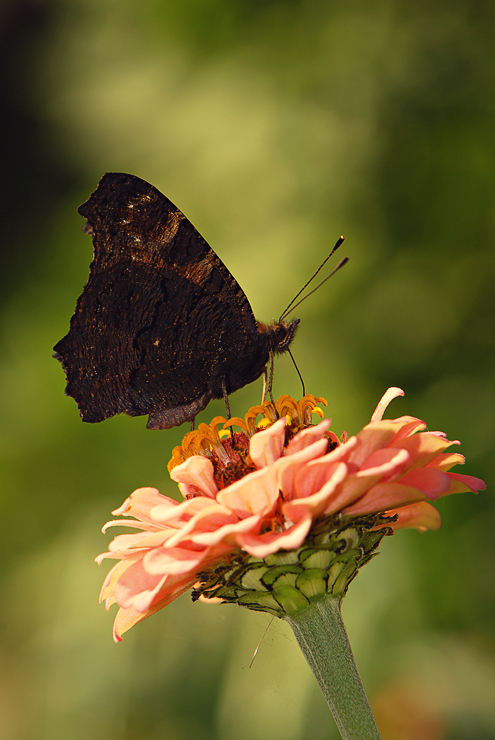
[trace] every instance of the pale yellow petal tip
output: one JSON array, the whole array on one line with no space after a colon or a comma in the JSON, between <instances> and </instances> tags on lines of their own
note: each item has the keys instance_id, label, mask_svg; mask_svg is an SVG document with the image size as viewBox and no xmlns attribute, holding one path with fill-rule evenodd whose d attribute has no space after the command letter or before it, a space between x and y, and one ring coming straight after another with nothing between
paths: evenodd
<instances>
[{"instance_id":1,"label":"pale yellow petal tip","mask_svg":"<svg viewBox=\"0 0 495 740\"><path fill-rule=\"evenodd\" d=\"M405 392L401 389L397 387L390 387L385 393L382 397L377 406L371 418L371 422L381 421L384 413L391 401L400 396L404 396Z\"/></svg>"},{"instance_id":2,"label":"pale yellow petal tip","mask_svg":"<svg viewBox=\"0 0 495 740\"><path fill-rule=\"evenodd\" d=\"M198 601L199 601L205 604L219 604L224 603L224 599L223 599L216 597L206 598L205 596L201 595L198 597Z\"/></svg>"}]
</instances>

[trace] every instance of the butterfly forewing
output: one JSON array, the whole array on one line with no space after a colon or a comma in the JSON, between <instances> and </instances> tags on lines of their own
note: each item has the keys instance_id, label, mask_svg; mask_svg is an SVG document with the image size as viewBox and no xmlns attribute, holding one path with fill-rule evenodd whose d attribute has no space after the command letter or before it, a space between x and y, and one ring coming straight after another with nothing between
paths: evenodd
<instances>
[{"instance_id":1,"label":"butterfly forewing","mask_svg":"<svg viewBox=\"0 0 495 740\"><path fill-rule=\"evenodd\" d=\"M94 248L89 280L77 303L68 334L54 348L67 374L66 393L76 399L83 421L96 422L122 412L132 415L150 414L151 428L167 428L193 418L213 397L222 397L222 381L230 392L259 377L267 361L270 348L270 330L260 332L247 298L233 276L182 212L153 186L132 175L109 173L102 178L96 190L78 212L87 218Z\"/></svg>"}]
</instances>

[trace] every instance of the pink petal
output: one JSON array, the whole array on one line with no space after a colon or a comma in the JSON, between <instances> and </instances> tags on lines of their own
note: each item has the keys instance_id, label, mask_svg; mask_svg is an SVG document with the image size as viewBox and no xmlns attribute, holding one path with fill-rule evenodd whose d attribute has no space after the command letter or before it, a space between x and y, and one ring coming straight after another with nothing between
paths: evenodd
<instances>
[{"instance_id":1,"label":"pink petal","mask_svg":"<svg viewBox=\"0 0 495 740\"><path fill-rule=\"evenodd\" d=\"M141 563L136 563L123 574L118 583L115 590L117 603L124 608L132 608L139 612L147 612L154 601L159 601L164 607L163 600L170 602L197 581L197 577L195 573L170 577L166 574L162 576L152 576L145 571Z\"/></svg>"},{"instance_id":2,"label":"pink petal","mask_svg":"<svg viewBox=\"0 0 495 740\"><path fill-rule=\"evenodd\" d=\"M459 493L469 491L476 493L480 490L486 490L486 483L482 480L472 476L453 473L446 473L447 477L452 481L449 489L449 493Z\"/></svg>"},{"instance_id":3,"label":"pink petal","mask_svg":"<svg viewBox=\"0 0 495 740\"><path fill-rule=\"evenodd\" d=\"M187 499L180 504L176 502L175 508L161 505L155 507L150 513L154 521L162 525L166 524L171 527L175 522L176 527L181 526L199 511L212 505L212 499L208 497L198 496L193 497L195 498Z\"/></svg>"},{"instance_id":4,"label":"pink petal","mask_svg":"<svg viewBox=\"0 0 495 740\"><path fill-rule=\"evenodd\" d=\"M220 530L227 525L239 523L239 518L226 507L220 504L215 503L199 512L170 539L167 543L166 547L173 547L187 539L199 544L204 544L196 537L199 535L212 532L216 536L215 542L219 541L221 537L217 535Z\"/></svg>"},{"instance_id":5,"label":"pink petal","mask_svg":"<svg viewBox=\"0 0 495 740\"><path fill-rule=\"evenodd\" d=\"M379 421L381 420L386 409L391 401L396 398L400 396L404 396L405 394L403 390L399 388L395 387L390 387L385 393L382 397L377 406L371 418L371 422Z\"/></svg>"},{"instance_id":6,"label":"pink petal","mask_svg":"<svg viewBox=\"0 0 495 740\"><path fill-rule=\"evenodd\" d=\"M311 515L306 515L296 524L295 524L287 530L280 532L271 532L260 535L256 535L248 534L238 538L239 545L254 557L262 559L282 549L290 551L296 549L302 545L307 534L311 528L312 520Z\"/></svg>"},{"instance_id":7,"label":"pink petal","mask_svg":"<svg viewBox=\"0 0 495 740\"><path fill-rule=\"evenodd\" d=\"M114 642L120 642L123 634L136 624L155 613L169 604L193 586L196 582L194 577L176 584L170 592L158 593L154 601L145 612L139 612L131 607L127 608L120 608L116 616L114 623Z\"/></svg>"},{"instance_id":8,"label":"pink petal","mask_svg":"<svg viewBox=\"0 0 495 740\"><path fill-rule=\"evenodd\" d=\"M150 522L150 512L152 508L158 504L169 505L177 505L176 501L160 494L156 488L144 487L136 490L125 500L121 507L111 512L117 516L127 515L134 517L139 520L145 522Z\"/></svg>"},{"instance_id":9,"label":"pink petal","mask_svg":"<svg viewBox=\"0 0 495 740\"><path fill-rule=\"evenodd\" d=\"M235 513L241 519L254 514L265 515L271 512L278 498L278 487L275 466L269 466L256 471L235 482L217 494L217 501Z\"/></svg>"},{"instance_id":10,"label":"pink petal","mask_svg":"<svg viewBox=\"0 0 495 740\"><path fill-rule=\"evenodd\" d=\"M116 603L115 594L115 587L118 581L125 571L134 563L141 560L141 555L136 556L125 560L121 560L115 565L111 569L104 580L100 593L99 599L100 603L104 600L107 611L112 604Z\"/></svg>"},{"instance_id":11,"label":"pink petal","mask_svg":"<svg viewBox=\"0 0 495 740\"><path fill-rule=\"evenodd\" d=\"M420 501L429 496L414 486L402 485L401 482L396 483L392 482L383 482L375 485L358 501L350 507L346 507L342 512L347 515L359 516L397 508ZM448 489L441 492L436 493L436 496L446 493ZM448 476L439 471L435 471L440 475Z\"/></svg>"},{"instance_id":12,"label":"pink petal","mask_svg":"<svg viewBox=\"0 0 495 740\"><path fill-rule=\"evenodd\" d=\"M339 501L342 506L347 505L358 498L379 480L390 477L400 471L408 459L409 455L405 450L399 450L391 448L376 450L368 459L365 464L357 474L349 474L339 489ZM308 463L297 472L294 484L295 494L292 490L292 498L303 498L318 492L334 473L336 461L348 456L346 448L353 449L357 444L357 438L351 438L349 442L323 457ZM284 487L284 500L290 500Z\"/></svg>"},{"instance_id":13,"label":"pink petal","mask_svg":"<svg viewBox=\"0 0 495 740\"><path fill-rule=\"evenodd\" d=\"M405 449L410 453L410 461L408 465L408 469L413 469L426 466L430 463L442 452L448 447L458 442L451 442L444 437L432 432L422 432L411 437L395 441L393 446Z\"/></svg>"},{"instance_id":14,"label":"pink petal","mask_svg":"<svg viewBox=\"0 0 495 740\"><path fill-rule=\"evenodd\" d=\"M109 546L110 552L114 554L124 554L128 551L132 551L136 548L143 549L148 549L161 546L171 537L176 530L172 529L163 529L160 531L154 532L150 534L146 532L141 532L128 535L119 535L113 539Z\"/></svg>"},{"instance_id":15,"label":"pink petal","mask_svg":"<svg viewBox=\"0 0 495 740\"><path fill-rule=\"evenodd\" d=\"M347 473L347 467L345 463L335 463L333 466L333 471L332 475L319 491L304 498L297 498L283 504L282 510L287 519L294 521L298 521L302 518L302 513L306 512L315 518L323 513L327 513L330 502L333 506L334 499L337 494L341 483L345 480Z\"/></svg>"},{"instance_id":16,"label":"pink petal","mask_svg":"<svg viewBox=\"0 0 495 740\"><path fill-rule=\"evenodd\" d=\"M356 436L359 444L349 459L359 467L365 462L367 458L377 450L387 446L401 428L401 424L395 421L385 420L386 421L373 422L364 427Z\"/></svg>"},{"instance_id":17,"label":"pink petal","mask_svg":"<svg viewBox=\"0 0 495 740\"><path fill-rule=\"evenodd\" d=\"M394 531L404 528L415 528L423 532L429 529L434 530L439 529L441 525L441 518L439 512L432 506L425 502L419 502L401 508L396 510L390 510L385 512L386 515L391 516L398 514L398 521L390 525Z\"/></svg>"},{"instance_id":18,"label":"pink petal","mask_svg":"<svg viewBox=\"0 0 495 740\"><path fill-rule=\"evenodd\" d=\"M235 547L241 547L240 540L245 533L251 533L259 531L263 518L258 515L254 515L241 520L224 525L216 530L207 531L206 529L202 531L195 531L189 539L196 544L206 546L216 546L223 542L227 550L231 550Z\"/></svg>"},{"instance_id":19,"label":"pink petal","mask_svg":"<svg viewBox=\"0 0 495 740\"><path fill-rule=\"evenodd\" d=\"M201 455L193 455L183 463L173 468L169 475L174 481L179 482L181 491L185 497L189 492L189 488L193 486L198 489L206 496L211 498L215 498L218 488L215 482L213 472L213 465L210 459Z\"/></svg>"},{"instance_id":20,"label":"pink petal","mask_svg":"<svg viewBox=\"0 0 495 740\"><path fill-rule=\"evenodd\" d=\"M147 552L143 559L143 568L145 572L150 578L165 575L176 576L191 572L196 569L208 557L208 550L204 548L196 550L189 550L183 547L177 547L175 548L156 548Z\"/></svg>"},{"instance_id":21,"label":"pink petal","mask_svg":"<svg viewBox=\"0 0 495 740\"><path fill-rule=\"evenodd\" d=\"M458 453L439 453L429 464L428 462L428 467L432 467L442 471L446 472L452 467L457 464L465 464L465 458L462 454Z\"/></svg>"},{"instance_id":22,"label":"pink petal","mask_svg":"<svg viewBox=\"0 0 495 740\"><path fill-rule=\"evenodd\" d=\"M409 454L405 449L389 448L385 448L376 451L370 455L361 467L356 477L382 479L386 477L389 478L399 473L404 467L409 459Z\"/></svg>"},{"instance_id":23,"label":"pink petal","mask_svg":"<svg viewBox=\"0 0 495 740\"><path fill-rule=\"evenodd\" d=\"M352 473L348 475L331 501L325 513L335 513L359 500L374 486L381 481L388 480L402 470L408 459L408 453L404 450L398 450L394 448L386 448L372 453L368 460L373 467L367 468L363 467L356 473Z\"/></svg>"},{"instance_id":24,"label":"pink petal","mask_svg":"<svg viewBox=\"0 0 495 740\"><path fill-rule=\"evenodd\" d=\"M254 463L257 468L263 468L272 464L281 457L284 448L286 419L282 418L267 428L255 433L251 438L249 446L249 454Z\"/></svg>"},{"instance_id":25,"label":"pink petal","mask_svg":"<svg viewBox=\"0 0 495 740\"><path fill-rule=\"evenodd\" d=\"M118 527L128 528L141 529L145 531L152 532L161 531L163 528L158 525L159 524L149 522L145 522L141 520L138 521L134 519L125 520L124 518L119 520L113 520L106 522L101 531L105 534L109 528Z\"/></svg>"},{"instance_id":26,"label":"pink petal","mask_svg":"<svg viewBox=\"0 0 495 740\"><path fill-rule=\"evenodd\" d=\"M304 429L295 435L295 436L289 443L285 450L285 455L291 455L303 449L317 441L325 438L325 433L331 425L331 419L325 419L313 427L309 427Z\"/></svg>"},{"instance_id":27,"label":"pink petal","mask_svg":"<svg viewBox=\"0 0 495 740\"><path fill-rule=\"evenodd\" d=\"M277 485L283 492L285 501L297 495L295 480L299 470L305 469L308 462L318 458L322 459L327 448L327 444L326 439L321 439L295 453L278 460L275 466L277 473ZM330 456L342 449L342 446L333 451Z\"/></svg>"},{"instance_id":28,"label":"pink petal","mask_svg":"<svg viewBox=\"0 0 495 740\"><path fill-rule=\"evenodd\" d=\"M299 468L296 474L293 489L290 497L284 489L283 494L286 502L297 499L304 499L320 492L327 482L334 476L338 462L328 461L326 457L314 460Z\"/></svg>"},{"instance_id":29,"label":"pink petal","mask_svg":"<svg viewBox=\"0 0 495 740\"><path fill-rule=\"evenodd\" d=\"M410 486L416 488L423 493L430 499L434 499L448 490L450 485L448 476L444 473L438 470L431 468L415 469L407 473L398 480L401 485Z\"/></svg>"},{"instance_id":30,"label":"pink petal","mask_svg":"<svg viewBox=\"0 0 495 740\"><path fill-rule=\"evenodd\" d=\"M410 437L417 432L426 429L426 423L423 421L414 417L406 416L395 419L394 421L397 425L397 431L389 444L392 446L396 446L397 441L406 437Z\"/></svg>"},{"instance_id":31,"label":"pink petal","mask_svg":"<svg viewBox=\"0 0 495 740\"><path fill-rule=\"evenodd\" d=\"M135 608L139 611L144 611L158 592L167 574L153 575L147 573L143 566L142 558L140 560L129 567L120 577L115 587L115 598L118 604L124 608L131 607ZM139 605L134 604L137 600Z\"/></svg>"}]
</instances>

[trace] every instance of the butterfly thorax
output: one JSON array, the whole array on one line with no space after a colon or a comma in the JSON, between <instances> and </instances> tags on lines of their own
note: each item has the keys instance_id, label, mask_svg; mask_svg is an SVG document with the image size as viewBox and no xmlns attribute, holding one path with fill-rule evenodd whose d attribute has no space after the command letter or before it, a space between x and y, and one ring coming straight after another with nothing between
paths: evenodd
<instances>
[{"instance_id":1,"label":"butterfly thorax","mask_svg":"<svg viewBox=\"0 0 495 740\"><path fill-rule=\"evenodd\" d=\"M248 336L241 352L234 357L228 358L224 370L217 368L213 374L211 389L215 398L222 398L221 380L223 375L228 393L232 393L245 385L254 381L261 376L269 360L271 353L280 354L287 351L293 339L300 320L296 319L288 324L280 321L269 324L257 323L257 332Z\"/></svg>"}]
</instances>

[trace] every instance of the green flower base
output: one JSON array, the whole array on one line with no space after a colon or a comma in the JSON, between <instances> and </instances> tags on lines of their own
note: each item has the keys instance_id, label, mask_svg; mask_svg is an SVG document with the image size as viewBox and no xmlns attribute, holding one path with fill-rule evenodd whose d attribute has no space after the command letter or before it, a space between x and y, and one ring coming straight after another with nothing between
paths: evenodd
<instances>
[{"instance_id":1,"label":"green flower base","mask_svg":"<svg viewBox=\"0 0 495 740\"><path fill-rule=\"evenodd\" d=\"M219 598L254 610L267 612L281 618L294 615L328 596L341 599L360 567L370 560L383 537L393 533L389 525L395 519L377 514L343 523L339 517L327 517L318 521L308 534L303 546L294 551L280 551L261 560L245 553L240 554L213 570L199 575L200 586L192 591L192 598Z\"/></svg>"}]
</instances>

